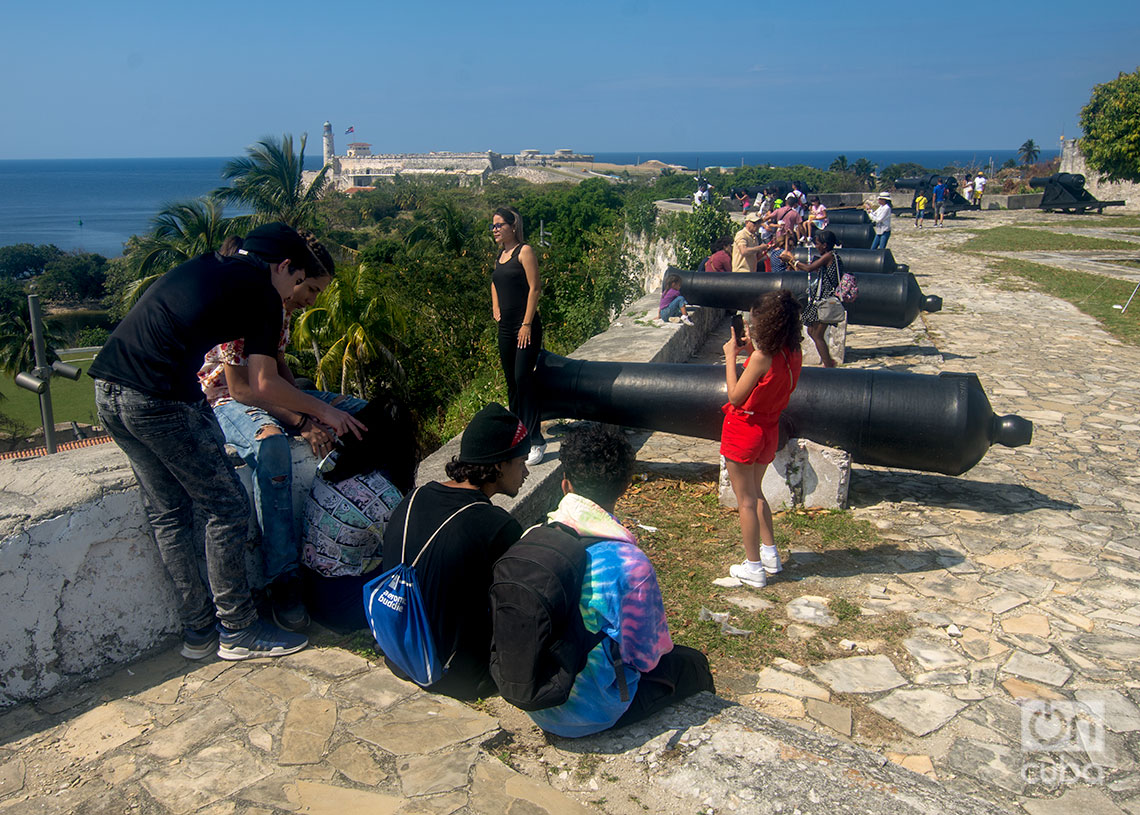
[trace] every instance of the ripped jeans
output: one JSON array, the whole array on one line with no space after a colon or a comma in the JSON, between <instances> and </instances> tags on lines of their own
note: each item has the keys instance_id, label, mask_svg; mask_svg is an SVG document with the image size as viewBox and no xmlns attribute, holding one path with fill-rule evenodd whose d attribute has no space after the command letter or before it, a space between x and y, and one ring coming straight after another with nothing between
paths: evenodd
<instances>
[{"instance_id":1,"label":"ripped jeans","mask_svg":"<svg viewBox=\"0 0 1140 815\"><path fill-rule=\"evenodd\" d=\"M261 544L265 580L269 583L280 577L296 573L299 567L299 537L295 526L292 493L292 456L289 438L279 421L264 410L232 400L216 405L213 409L228 444L234 447L250 469L253 488L253 501L262 538ZM340 398L337 408L354 414L368 403L364 399L327 392L306 390L307 394L328 403Z\"/></svg>"}]
</instances>

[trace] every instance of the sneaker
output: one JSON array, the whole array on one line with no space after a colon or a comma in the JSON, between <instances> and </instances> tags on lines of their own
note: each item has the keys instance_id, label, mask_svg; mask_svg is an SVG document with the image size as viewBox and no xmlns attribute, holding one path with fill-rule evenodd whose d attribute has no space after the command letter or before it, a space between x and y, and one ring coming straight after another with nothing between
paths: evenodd
<instances>
[{"instance_id":1,"label":"sneaker","mask_svg":"<svg viewBox=\"0 0 1140 815\"><path fill-rule=\"evenodd\" d=\"M526 459L526 466L535 466L539 464L543 461L545 455L546 445L544 444L539 444L531 447L530 451Z\"/></svg>"},{"instance_id":2,"label":"sneaker","mask_svg":"<svg viewBox=\"0 0 1140 815\"><path fill-rule=\"evenodd\" d=\"M234 661L255 657L278 657L298 652L307 646L309 641L305 635L285 631L266 621L259 619L241 630L230 630L219 625L220 633L217 655L222 659Z\"/></svg>"},{"instance_id":3,"label":"sneaker","mask_svg":"<svg viewBox=\"0 0 1140 815\"><path fill-rule=\"evenodd\" d=\"M782 571L782 566L778 551L770 556L765 554L763 547L761 547L761 560L765 572L769 575L774 575Z\"/></svg>"},{"instance_id":4,"label":"sneaker","mask_svg":"<svg viewBox=\"0 0 1140 815\"><path fill-rule=\"evenodd\" d=\"M301 598L301 585L299 576L292 575L277 580L268 587L272 617L277 626L287 631L296 632L303 630L310 625L310 617Z\"/></svg>"},{"instance_id":5,"label":"sneaker","mask_svg":"<svg viewBox=\"0 0 1140 815\"><path fill-rule=\"evenodd\" d=\"M687 325L692 326L693 324L692 320L686 315L682 315L680 319L681 323Z\"/></svg>"},{"instance_id":6,"label":"sneaker","mask_svg":"<svg viewBox=\"0 0 1140 815\"><path fill-rule=\"evenodd\" d=\"M197 660L210 656L216 652L219 635L215 623L210 623L200 629L184 628L183 641L182 647L180 652L183 657L188 659Z\"/></svg>"},{"instance_id":7,"label":"sneaker","mask_svg":"<svg viewBox=\"0 0 1140 815\"><path fill-rule=\"evenodd\" d=\"M754 570L745 563L731 565L729 572L730 576L739 580L744 584L756 588L764 588L767 584L766 572L762 569L758 570Z\"/></svg>"}]
</instances>

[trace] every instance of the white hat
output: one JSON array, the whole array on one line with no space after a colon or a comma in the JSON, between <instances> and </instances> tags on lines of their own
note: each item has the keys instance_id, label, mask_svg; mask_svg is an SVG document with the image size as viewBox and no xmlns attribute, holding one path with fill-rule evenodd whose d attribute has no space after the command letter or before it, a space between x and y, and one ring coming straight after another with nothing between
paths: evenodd
<instances>
[{"instance_id":1,"label":"white hat","mask_svg":"<svg viewBox=\"0 0 1140 815\"><path fill-rule=\"evenodd\" d=\"M883 191L878 194L878 199L882 200L892 201L891 196L889 192Z\"/></svg>"},{"instance_id":2,"label":"white hat","mask_svg":"<svg viewBox=\"0 0 1140 815\"><path fill-rule=\"evenodd\" d=\"M760 222L762 219L758 213L754 212L749 212L745 217L745 222Z\"/></svg>"}]
</instances>

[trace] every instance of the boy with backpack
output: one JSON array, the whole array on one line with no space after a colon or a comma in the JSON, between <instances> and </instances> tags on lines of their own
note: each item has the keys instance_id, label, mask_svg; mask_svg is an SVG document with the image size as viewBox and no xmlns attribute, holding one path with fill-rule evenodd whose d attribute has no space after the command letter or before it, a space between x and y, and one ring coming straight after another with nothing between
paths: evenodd
<instances>
[{"instance_id":1,"label":"boy with backpack","mask_svg":"<svg viewBox=\"0 0 1140 815\"><path fill-rule=\"evenodd\" d=\"M449 481L427 483L407 495L390 517L384 532L382 574L363 589L367 616L390 669L399 676L412 679L429 691L468 701L490 695L496 690L488 670L491 641L491 622L488 598L492 565L520 536L523 530L510 514L490 501L495 494L517 495L528 473L525 461L530 449L529 432L516 416L495 402L478 411L463 433L459 454L445 466ZM403 612L404 590L411 578L407 571L392 577L401 565L410 567L418 584L417 598L422 601L422 613L404 617L388 615L385 610ZM409 642L409 628L421 622L430 633L411 647L398 647ZM422 672L424 658L429 647L434 670Z\"/></svg>"},{"instance_id":2,"label":"boy with backpack","mask_svg":"<svg viewBox=\"0 0 1140 815\"><path fill-rule=\"evenodd\" d=\"M561 446L563 500L548 517L549 526L532 528L495 566L491 600L495 636L490 669L505 700L526 709L534 722L545 731L567 737L580 737L639 721L672 703L703 690L714 691L706 657L696 650L672 644L654 568L633 535L611 515L616 503L631 481L636 456L621 432L587 424L568 431ZM583 556L575 578L540 575L543 550L573 557L575 550ZM567 592L567 583L576 592L567 609L559 610L559 601ZM520 583L528 573L535 575L529 587ZM539 602L526 600L535 593L543 596ZM565 643L578 640L577 653ZM548 618L541 609L556 609Z\"/></svg>"}]
</instances>

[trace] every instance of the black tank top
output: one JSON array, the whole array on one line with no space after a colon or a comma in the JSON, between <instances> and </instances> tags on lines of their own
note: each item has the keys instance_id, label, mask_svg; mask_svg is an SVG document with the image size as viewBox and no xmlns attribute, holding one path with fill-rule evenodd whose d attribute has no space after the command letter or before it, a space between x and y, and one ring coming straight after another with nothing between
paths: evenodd
<instances>
[{"instance_id":1,"label":"black tank top","mask_svg":"<svg viewBox=\"0 0 1140 815\"><path fill-rule=\"evenodd\" d=\"M496 261L492 280L498 299L501 321L500 325L508 325L519 326L524 321L529 288L524 267L518 257L523 244L519 244L511 252L507 262Z\"/></svg>"}]
</instances>

